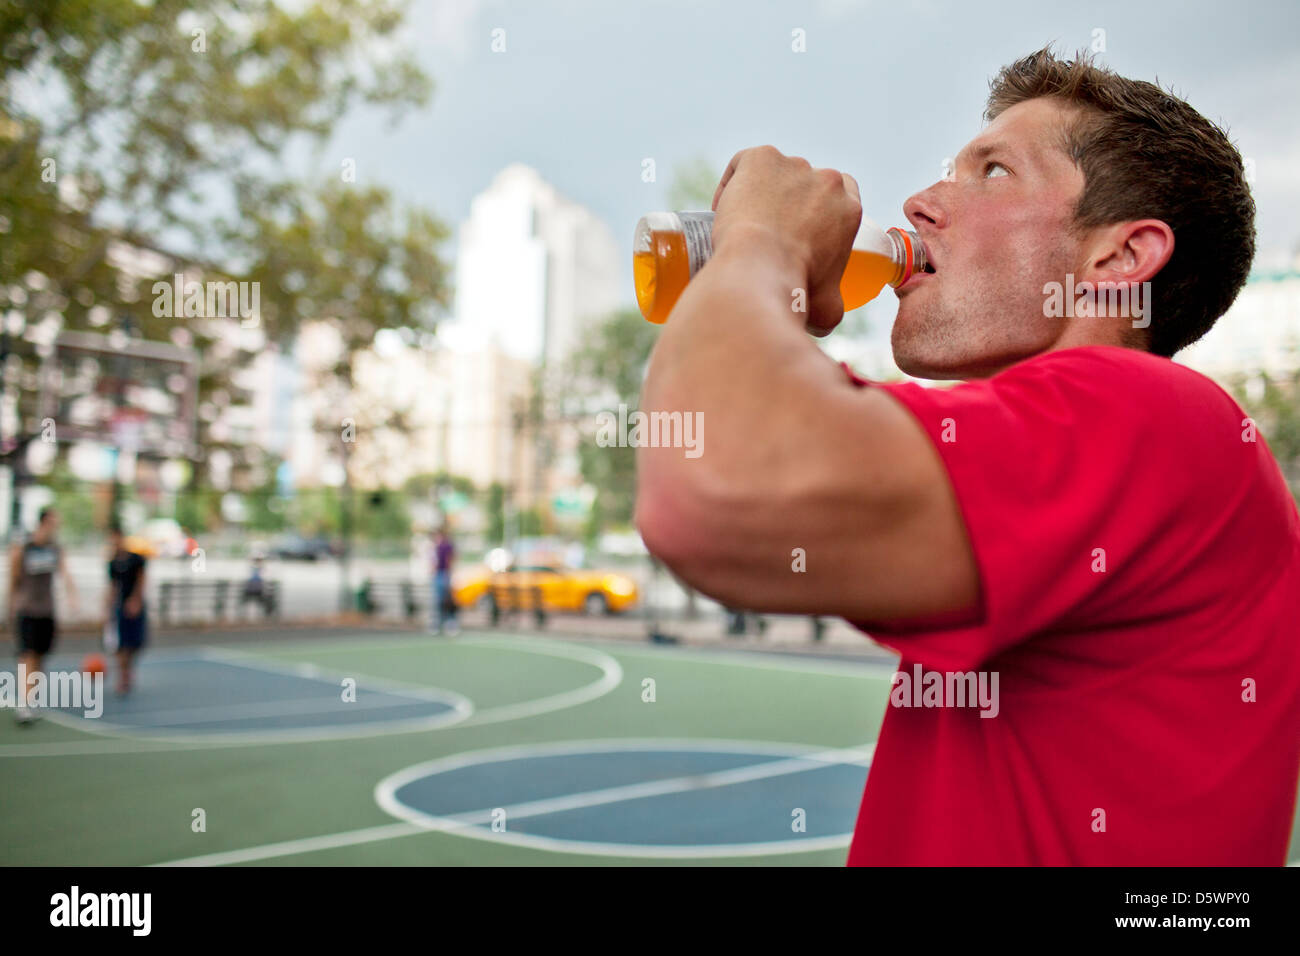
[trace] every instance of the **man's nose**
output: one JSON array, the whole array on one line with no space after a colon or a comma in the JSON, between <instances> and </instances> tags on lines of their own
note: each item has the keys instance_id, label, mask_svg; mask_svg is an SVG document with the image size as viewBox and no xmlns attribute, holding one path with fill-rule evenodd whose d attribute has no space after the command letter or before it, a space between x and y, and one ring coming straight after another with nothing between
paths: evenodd
<instances>
[{"instance_id":1,"label":"man's nose","mask_svg":"<svg viewBox=\"0 0 1300 956\"><path fill-rule=\"evenodd\" d=\"M907 219L916 227L924 225L936 228L943 228L947 223L946 207L941 201L936 191L942 183L936 183L930 187L909 197L904 203L903 210Z\"/></svg>"}]
</instances>

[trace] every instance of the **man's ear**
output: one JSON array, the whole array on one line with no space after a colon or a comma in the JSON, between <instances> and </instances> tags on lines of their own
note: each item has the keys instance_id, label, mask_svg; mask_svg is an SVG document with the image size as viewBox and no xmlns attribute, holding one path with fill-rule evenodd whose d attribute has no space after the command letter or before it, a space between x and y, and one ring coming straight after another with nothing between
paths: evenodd
<instances>
[{"instance_id":1,"label":"man's ear","mask_svg":"<svg viewBox=\"0 0 1300 956\"><path fill-rule=\"evenodd\" d=\"M1174 250L1174 235L1167 223L1157 219L1146 219L1116 224L1099 229L1090 247L1085 275L1080 279L1104 286L1119 286L1150 281L1167 264Z\"/></svg>"}]
</instances>

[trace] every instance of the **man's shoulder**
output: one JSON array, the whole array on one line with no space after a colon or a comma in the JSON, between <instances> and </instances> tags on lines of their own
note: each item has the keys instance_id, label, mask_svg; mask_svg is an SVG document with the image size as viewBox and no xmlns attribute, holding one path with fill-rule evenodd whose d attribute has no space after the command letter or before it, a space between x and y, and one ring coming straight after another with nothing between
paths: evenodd
<instances>
[{"instance_id":1,"label":"man's shoulder","mask_svg":"<svg viewBox=\"0 0 1300 956\"><path fill-rule=\"evenodd\" d=\"M1123 377L1135 377L1183 383L1189 387L1199 387L1221 391L1221 387L1211 378L1170 358L1137 349L1110 345L1086 345L1044 352L1018 362L994 376L991 381L1029 372L1049 369L1057 373L1066 374L1075 369Z\"/></svg>"},{"instance_id":2,"label":"man's shoulder","mask_svg":"<svg viewBox=\"0 0 1300 956\"><path fill-rule=\"evenodd\" d=\"M1188 418L1204 422L1208 416L1218 420L1237 422L1242 413L1237 401L1217 382L1202 373L1169 358L1130 348L1097 345L1071 348L1042 353L1011 366L982 383L998 392L1012 392L1022 387L1031 391L1044 390L1063 398L1076 397L1098 412L1108 405L1144 411L1161 418Z\"/></svg>"}]
</instances>

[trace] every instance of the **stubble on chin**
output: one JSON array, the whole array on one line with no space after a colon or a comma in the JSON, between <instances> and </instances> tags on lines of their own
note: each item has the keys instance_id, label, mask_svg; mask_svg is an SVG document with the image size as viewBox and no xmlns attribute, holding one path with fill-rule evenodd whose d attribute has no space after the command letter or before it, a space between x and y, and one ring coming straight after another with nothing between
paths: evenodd
<instances>
[{"instance_id":1,"label":"stubble on chin","mask_svg":"<svg viewBox=\"0 0 1300 956\"><path fill-rule=\"evenodd\" d=\"M900 304L899 313L891 332L891 346L896 364L906 374L919 378L939 380L961 377L960 370L967 356L960 354L963 350L962 337L953 318L942 305L922 309L905 302Z\"/></svg>"}]
</instances>

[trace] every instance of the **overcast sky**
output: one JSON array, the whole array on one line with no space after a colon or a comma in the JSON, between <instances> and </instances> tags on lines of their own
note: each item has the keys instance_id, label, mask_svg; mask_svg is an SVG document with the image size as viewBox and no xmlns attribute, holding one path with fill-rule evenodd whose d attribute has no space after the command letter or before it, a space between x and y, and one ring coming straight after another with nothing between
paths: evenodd
<instances>
[{"instance_id":1,"label":"overcast sky","mask_svg":"<svg viewBox=\"0 0 1300 956\"><path fill-rule=\"evenodd\" d=\"M331 148L315 157L322 175L337 169L340 155L357 159L359 181L382 181L406 200L426 205L454 227L467 216L471 198L511 161L530 164L562 192L604 218L629 251L622 284L631 307L630 238L636 219L645 211L664 207L674 165L701 155L720 171L738 149L765 143L857 177L866 214L884 225L901 222L905 197L939 178L943 162L979 131L988 81L1000 66L1049 42L1062 50L1087 49L1104 33L1103 62L1130 77L1162 82L1228 131L1254 167L1261 254L1257 267L1286 257L1300 245L1300 7L1294 0L1220 2L945 2L941 0L636 0L414 0L408 34L436 87L430 104L390 129L383 113L358 110L342 124ZM649 156L657 163L658 182L642 183L642 161ZM792 52L792 30L806 30L806 53ZM504 29L506 52L492 53L493 30Z\"/></svg>"}]
</instances>

